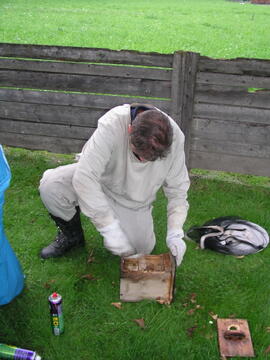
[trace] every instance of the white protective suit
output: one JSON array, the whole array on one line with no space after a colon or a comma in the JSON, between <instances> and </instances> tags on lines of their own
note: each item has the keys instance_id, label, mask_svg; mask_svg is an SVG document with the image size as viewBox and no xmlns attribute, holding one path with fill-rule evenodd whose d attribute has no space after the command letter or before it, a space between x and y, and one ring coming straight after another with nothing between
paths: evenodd
<instances>
[{"instance_id":1,"label":"white protective suit","mask_svg":"<svg viewBox=\"0 0 270 360\"><path fill-rule=\"evenodd\" d=\"M64 166L46 171L41 181L40 190L42 199L49 212L65 220L71 219L75 212L74 205L79 205L81 210L92 222L101 233L103 229L108 229L118 220L133 248L133 253L150 253L155 245L155 238L151 213L152 209L152 204L155 199L157 191L162 187L168 200L167 211L167 246L171 235L179 232L183 236L182 228L186 218L188 209L187 194L190 182L185 164L184 147L184 136L177 124L169 117L173 130L173 141L169 153L165 158L146 162L141 162L134 154L131 149L128 127L131 122L130 104L126 104L112 109L99 119L97 129L85 145L80 156L78 163Z\"/></svg>"}]
</instances>

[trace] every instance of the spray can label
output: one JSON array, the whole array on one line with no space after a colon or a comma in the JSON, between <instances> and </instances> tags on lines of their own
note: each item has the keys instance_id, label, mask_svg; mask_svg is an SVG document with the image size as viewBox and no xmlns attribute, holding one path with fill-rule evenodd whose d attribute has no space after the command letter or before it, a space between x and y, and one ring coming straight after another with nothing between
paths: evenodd
<instances>
[{"instance_id":1,"label":"spray can label","mask_svg":"<svg viewBox=\"0 0 270 360\"><path fill-rule=\"evenodd\" d=\"M50 308L51 322L53 334L57 336L63 333L64 329L64 324L62 308L62 296L55 292L49 296L49 304Z\"/></svg>"},{"instance_id":2,"label":"spray can label","mask_svg":"<svg viewBox=\"0 0 270 360\"><path fill-rule=\"evenodd\" d=\"M3 344L0 344L0 358L4 359L23 360L35 360L42 359L36 354L37 353L30 350L23 349L15 347L16 346L11 346Z\"/></svg>"}]
</instances>

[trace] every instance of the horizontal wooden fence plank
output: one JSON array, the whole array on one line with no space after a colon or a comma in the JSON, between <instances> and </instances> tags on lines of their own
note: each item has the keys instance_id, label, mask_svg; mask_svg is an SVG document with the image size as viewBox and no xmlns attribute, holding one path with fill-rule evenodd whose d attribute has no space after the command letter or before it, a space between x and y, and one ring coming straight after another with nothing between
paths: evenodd
<instances>
[{"instance_id":1,"label":"horizontal wooden fence plank","mask_svg":"<svg viewBox=\"0 0 270 360\"><path fill-rule=\"evenodd\" d=\"M137 65L159 67L172 67L173 55L171 54L150 53L127 50L113 50L97 48L66 47L64 46L51 46L22 44L0 43L0 56L5 57L30 58L35 59L43 59L62 60L86 62L107 63Z\"/></svg>"},{"instance_id":2,"label":"horizontal wooden fence plank","mask_svg":"<svg viewBox=\"0 0 270 360\"><path fill-rule=\"evenodd\" d=\"M64 153L68 154L81 152L83 145L85 144L85 140L71 139L73 140L64 138L40 136L35 135L19 134L9 133L0 131L0 143L7 145L7 146L18 147L35 150L45 150L50 152L59 153Z\"/></svg>"},{"instance_id":3,"label":"horizontal wooden fence plank","mask_svg":"<svg viewBox=\"0 0 270 360\"><path fill-rule=\"evenodd\" d=\"M196 93L199 92L207 92L226 93L238 94L240 92L248 93L249 89L248 87L238 86L237 86L222 84L216 85L218 84L200 83L197 82L196 85Z\"/></svg>"},{"instance_id":4,"label":"horizontal wooden fence plank","mask_svg":"<svg viewBox=\"0 0 270 360\"><path fill-rule=\"evenodd\" d=\"M200 57L199 65L198 70L204 72L216 72L226 74L252 75L253 75L266 77L264 76L270 76L270 60L253 59L241 58L222 60L223 59L213 59L206 57Z\"/></svg>"},{"instance_id":5,"label":"horizontal wooden fence plank","mask_svg":"<svg viewBox=\"0 0 270 360\"><path fill-rule=\"evenodd\" d=\"M255 175L260 176L266 176L270 177L270 167L266 165L269 163L269 159L252 158L243 156L240 156L236 154L231 155L225 154L220 155L214 152L192 151L190 155L191 168L198 168L203 169L224 171Z\"/></svg>"},{"instance_id":6,"label":"horizontal wooden fence plank","mask_svg":"<svg viewBox=\"0 0 270 360\"><path fill-rule=\"evenodd\" d=\"M260 76L246 75L236 75L216 73L204 72L197 72L197 83L209 84L225 86L241 86L245 88L259 88L270 89L270 77L266 76L264 77Z\"/></svg>"},{"instance_id":7,"label":"horizontal wooden fence plank","mask_svg":"<svg viewBox=\"0 0 270 360\"><path fill-rule=\"evenodd\" d=\"M8 102L0 101L0 118L21 121L26 121L40 123L50 123L52 127L56 124L63 124L68 126L72 125L88 127L97 127L97 121L105 112L105 110L87 108L83 108L71 106L65 106L34 104L15 102Z\"/></svg>"},{"instance_id":8,"label":"horizontal wooden fence plank","mask_svg":"<svg viewBox=\"0 0 270 360\"><path fill-rule=\"evenodd\" d=\"M19 121L7 120L0 118L0 132L4 132L17 134L32 135L36 135L52 137L88 140L96 128L89 128L77 126L67 125L52 124L40 123L36 123L23 121Z\"/></svg>"},{"instance_id":9,"label":"horizontal wooden fence plank","mask_svg":"<svg viewBox=\"0 0 270 360\"><path fill-rule=\"evenodd\" d=\"M74 93L61 93L50 91L37 91L17 89L0 89L0 106L2 101L18 102L34 104L41 104L58 105L74 107L81 107L108 110L115 106L124 104L137 102L140 103L149 103L168 113L170 112L170 108L171 100L162 100L143 98L99 95Z\"/></svg>"},{"instance_id":10,"label":"horizontal wooden fence plank","mask_svg":"<svg viewBox=\"0 0 270 360\"><path fill-rule=\"evenodd\" d=\"M192 138L191 150L199 152L202 151L211 152L217 154L219 154L222 158L223 154L232 155L244 156L252 158L262 158L267 159L268 165L270 160L270 145L261 145L245 143L240 143L232 142L228 140L226 141L222 141L211 139Z\"/></svg>"},{"instance_id":11,"label":"horizontal wooden fence plank","mask_svg":"<svg viewBox=\"0 0 270 360\"><path fill-rule=\"evenodd\" d=\"M260 126L256 123L248 123L232 121L225 121L206 119L198 119L193 119L192 136L196 138L199 138L217 141L217 140L224 141L228 141L231 143L244 143L262 145L270 145L270 120L268 125L265 124Z\"/></svg>"},{"instance_id":12,"label":"horizontal wooden fence plank","mask_svg":"<svg viewBox=\"0 0 270 360\"><path fill-rule=\"evenodd\" d=\"M106 65L73 63L62 62L44 61L25 60L7 59L0 59L0 69L21 71L42 72L51 73L72 74L83 75L106 76L126 78L141 78L146 79L170 81L172 70L168 69L150 68L134 66Z\"/></svg>"},{"instance_id":13,"label":"horizontal wooden fence plank","mask_svg":"<svg viewBox=\"0 0 270 360\"><path fill-rule=\"evenodd\" d=\"M169 81L163 81L143 79L135 79L111 77L107 76L102 77L98 76L72 75L43 73L24 71L0 70L0 86L5 87L12 87L36 89L87 92L109 94L113 94L137 96L159 97L164 98L170 98L170 94L171 90Z\"/></svg>"},{"instance_id":14,"label":"horizontal wooden fence plank","mask_svg":"<svg viewBox=\"0 0 270 360\"><path fill-rule=\"evenodd\" d=\"M195 103L194 108L194 117L199 118L214 119L249 122L261 124L269 124L270 114L270 109L261 109L246 107L242 107L226 105L209 104L199 103Z\"/></svg>"},{"instance_id":15,"label":"horizontal wooden fence plank","mask_svg":"<svg viewBox=\"0 0 270 360\"><path fill-rule=\"evenodd\" d=\"M223 105L240 106L250 107L255 108L270 109L270 91L257 91L253 92L241 91L235 91L231 92L225 91L223 93L222 89L218 89L221 91L213 90L208 90L207 88L203 89L202 87L196 90L196 94L194 99L195 103L207 103Z\"/></svg>"}]
</instances>

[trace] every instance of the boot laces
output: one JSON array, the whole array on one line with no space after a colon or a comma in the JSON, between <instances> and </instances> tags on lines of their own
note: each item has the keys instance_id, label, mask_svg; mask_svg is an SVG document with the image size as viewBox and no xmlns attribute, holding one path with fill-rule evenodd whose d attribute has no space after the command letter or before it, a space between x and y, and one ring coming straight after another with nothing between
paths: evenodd
<instances>
[{"instance_id":1,"label":"boot laces","mask_svg":"<svg viewBox=\"0 0 270 360\"><path fill-rule=\"evenodd\" d=\"M56 242L58 246L62 246L65 245L66 239L66 237L61 229L58 226L57 230L58 228L57 235L55 241Z\"/></svg>"}]
</instances>

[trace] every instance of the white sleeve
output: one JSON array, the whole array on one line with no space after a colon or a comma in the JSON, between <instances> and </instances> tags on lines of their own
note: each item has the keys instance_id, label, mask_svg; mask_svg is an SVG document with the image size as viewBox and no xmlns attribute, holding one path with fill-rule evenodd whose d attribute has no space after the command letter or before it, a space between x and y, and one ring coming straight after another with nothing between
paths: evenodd
<instances>
[{"instance_id":1,"label":"white sleeve","mask_svg":"<svg viewBox=\"0 0 270 360\"><path fill-rule=\"evenodd\" d=\"M99 229L110 224L115 220L114 215L101 186L100 181L102 175L109 161L115 145L115 139L117 139L115 125L114 127L115 122L107 121L116 116L114 110L110 110L99 120L98 127L85 145L79 159L77 168L73 178L73 186L78 197L78 202L82 212L88 217L89 217L98 230Z\"/></svg>"},{"instance_id":2,"label":"white sleeve","mask_svg":"<svg viewBox=\"0 0 270 360\"><path fill-rule=\"evenodd\" d=\"M186 219L189 206L187 199L187 194L190 184L188 173L185 163L184 144L184 137L181 131L176 131L175 143L173 149L173 162L165 181L163 188L165 195L168 199L167 210L167 231L178 230L182 230L183 225Z\"/></svg>"}]
</instances>

